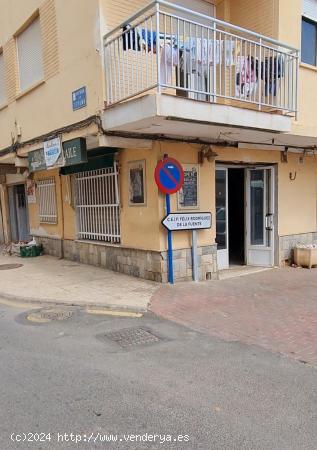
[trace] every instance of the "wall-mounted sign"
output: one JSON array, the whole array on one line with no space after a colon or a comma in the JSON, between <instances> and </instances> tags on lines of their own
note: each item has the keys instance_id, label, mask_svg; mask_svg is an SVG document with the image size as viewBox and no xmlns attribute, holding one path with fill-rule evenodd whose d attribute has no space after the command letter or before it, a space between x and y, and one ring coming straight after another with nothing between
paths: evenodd
<instances>
[{"instance_id":1,"label":"wall-mounted sign","mask_svg":"<svg viewBox=\"0 0 317 450\"><path fill-rule=\"evenodd\" d=\"M36 190L35 183L33 180L29 179L27 179L26 186L27 198L28 204L35 204L36 202Z\"/></svg>"},{"instance_id":2,"label":"wall-mounted sign","mask_svg":"<svg viewBox=\"0 0 317 450\"><path fill-rule=\"evenodd\" d=\"M65 162L65 166L70 166L87 162L87 155L86 140L82 137L63 142L63 149Z\"/></svg>"},{"instance_id":3,"label":"wall-mounted sign","mask_svg":"<svg viewBox=\"0 0 317 450\"><path fill-rule=\"evenodd\" d=\"M190 213L170 213L163 219L162 223L167 229L171 231L194 230L203 229L207 229L211 228L211 212L192 212Z\"/></svg>"},{"instance_id":4,"label":"wall-mounted sign","mask_svg":"<svg viewBox=\"0 0 317 450\"><path fill-rule=\"evenodd\" d=\"M196 164L183 164L184 172L184 183L181 189L178 193L178 209L192 209L199 208L198 191L199 193L199 166Z\"/></svg>"},{"instance_id":5,"label":"wall-mounted sign","mask_svg":"<svg viewBox=\"0 0 317 450\"><path fill-rule=\"evenodd\" d=\"M177 192L182 187L184 180L184 173L183 169L181 165L178 161L173 158L168 158L168 157L158 162L155 171L155 180L157 185L161 192L168 194L172 194Z\"/></svg>"},{"instance_id":6,"label":"wall-mounted sign","mask_svg":"<svg viewBox=\"0 0 317 450\"><path fill-rule=\"evenodd\" d=\"M44 152L43 148L30 152L28 155L28 159L30 172L34 172L39 171L46 170L47 168L45 160Z\"/></svg>"},{"instance_id":7,"label":"wall-mounted sign","mask_svg":"<svg viewBox=\"0 0 317 450\"><path fill-rule=\"evenodd\" d=\"M48 168L50 168L64 165L64 162L62 150L62 144L61 139L59 137L46 141L44 141L44 156L47 169Z\"/></svg>"},{"instance_id":8,"label":"wall-mounted sign","mask_svg":"<svg viewBox=\"0 0 317 450\"><path fill-rule=\"evenodd\" d=\"M133 161L128 163L129 183L129 206L143 206L146 204L145 185L145 161L144 160L140 161Z\"/></svg>"},{"instance_id":9,"label":"wall-mounted sign","mask_svg":"<svg viewBox=\"0 0 317 450\"><path fill-rule=\"evenodd\" d=\"M82 108L86 106L87 104L87 100L86 87L84 86L72 92L72 107L74 111Z\"/></svg>"},{"instance_id":10,"label":"wall-mounted sign","mask_svg":"<svg viewBox=\"0 0 317 450\"><path fill-rule=\"evenodd\" d=\"M56 159L56 165L48 166L47 164L47 160L51 163L53 159L53 155L55 151L53 146L48 148L52 148L52 154L48 154L47 158L45 156L44 148L30 152L28 155L29 166L30 172L35 172L60 167L70 166L87 162L87 155L86 140L83 138L78 138L66 141L62 144L60 157Z\"/></svg>"}]
</instances>

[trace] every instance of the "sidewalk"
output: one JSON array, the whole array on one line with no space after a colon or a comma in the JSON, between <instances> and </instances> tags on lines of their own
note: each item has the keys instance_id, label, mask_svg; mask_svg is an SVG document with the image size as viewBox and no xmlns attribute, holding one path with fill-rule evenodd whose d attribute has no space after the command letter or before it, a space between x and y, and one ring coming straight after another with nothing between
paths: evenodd
<instances>
[{"instance_id":1,"label":"sidewalk","mask_svg":"<svg viewBox=\"0 0 317 450\"><path fill-rule=\"evenodd\" d=\"M34 258L22 258L15 256L4 256L0 255L0 269L2 264L22 264L22 267L9 270L0 270L0 298L10 300L38 303L55 303L71 305L104 307L118 309L126 309L130 311L146 311L149 302L154 292L158 288L158 284L114 272L91 266L47 256L42 256Z\"/></svg>"},{"instance_id":2,"label":"sidewalk","mask_svg":"<svg viewBox=\"0 0 317 450\"><path fill-rule=\"evenodd\" d=\"M228 341L234 341L259 346L273 352L282 354L295 359L312 364L317 365L317 269L304 269L287 268L283 269L275 269L240 277L211 282L178 284L173 287L167 286L162 286L154 293L150 308L155 314L209 335Z\"/></svg>"}]
</instances>

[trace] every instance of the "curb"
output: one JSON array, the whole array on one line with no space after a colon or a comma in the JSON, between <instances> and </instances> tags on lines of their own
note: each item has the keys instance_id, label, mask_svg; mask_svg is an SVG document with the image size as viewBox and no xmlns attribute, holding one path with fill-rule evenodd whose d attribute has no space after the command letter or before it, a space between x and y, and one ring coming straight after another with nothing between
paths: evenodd
<instances>
[{"instance_id":1,"label":"curb","mask_svg":"<svg viewBox=\"0 0 317 450\"><path fill-rule=\"evenodd\" d=\"M135 306L125 305L103 304L74 302L74 301L67 302L58 300L48 300L31 297L24 297L6 293L0 291L0 302L1 304L1 299L9 301L13 303L21 303L33 305L50 306L66 306L70 307L72 306L81 308L86 309L94 309L102 311L103 310L107 311L112 310L112 311L138 313L145 313L149 310L146 308Z\"/></svg>"}]
</instances>

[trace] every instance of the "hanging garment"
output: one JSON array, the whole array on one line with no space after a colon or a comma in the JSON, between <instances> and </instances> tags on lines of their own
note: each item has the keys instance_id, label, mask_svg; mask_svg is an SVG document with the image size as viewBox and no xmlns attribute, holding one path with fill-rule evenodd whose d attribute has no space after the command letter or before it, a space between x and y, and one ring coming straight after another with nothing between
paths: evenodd
<instances>
[{"instance_id":1,"label":"hanging garment","mask_svg":"<svg viewBox=\"0 0 317 450\"><path fill-rule=\"evenodd\" d=\"M223 41L216 41L210 40L193 37L188 37L185 41L184 45L180 47L180 49L190 53L191 61L190 67L192 67L193 71L197 71L197 65L203 65L214 64L219 64L221 59L221 54L223 46ZM184 51L184 55L186 54Z\"/></svg>"},{"instance_id":2,"label":"hanging garment","mask_svg":"<svg viewBox=\"0 0 317 450\"><path fill-rule=\"evenodd\" d=\"M139 31L142 45L143 48L148 50L148 52L152 52L156 53L157 38L157 34L156 31L151 31L147 29L142 29Z\"/></svg>"},{"instance_id":3,"label":"hanging garment","mask_svg":"<svg viewBox=\"0 0 317 450\"><path fill-rule=\"evenodd\" d=\"M265 96L274 95L272 96L277 96L277 89L278 79L283 78L284 76L284 64L283 60L281 56L275 57L269 57L265 58L265 61L261 63L261 79L265 81Z\"/></svg>"},{"instance_id":4,"label":"hanging garment","mask_svg":"<svg viewBox=\"0 0 317 450\"><path fill-rule=\"evenodd\" d=\"M238 56L236 63L236 97L250 97L255 91L257 87L258 73L258 60L251 56Z\"/></svg>"},{"instance_id":5,"label":"hanging garment","mask_svg":"<svg viewBox=\"0 0 317 450\"><path fill-rule=\"evenodd\" d=\"M224 43L224 52L225 62L226 66L232 66L236 64L235 52L236 48L236 44L234 41L230 40L225 40Z\"/></svg>"},{"instance_id":6,"label":"hanging garment","mask_svg":"<svg viewBox=\"0 0 317 450\"><path fill-rule=\"evenodd\" d=\"M177 48L171 44L163 44L161 49L160 62L160 81L162 84L171 85L173 80L173 68L179 65L179 52Z\"/></svg>"},{"instance_id":7,"label":"hanging garment","mask_svg":"<svg viewBox=\"0 0 317 450\"><path fill-rule=\"evenodd\" d=\"M130 24L128 24L124 26L122 30L123 32L122 39L123 37L123 49L124 51L131 50L141 51L140 36L138 31L136 28L132 28Z\"/></svg>"}]
</instances>

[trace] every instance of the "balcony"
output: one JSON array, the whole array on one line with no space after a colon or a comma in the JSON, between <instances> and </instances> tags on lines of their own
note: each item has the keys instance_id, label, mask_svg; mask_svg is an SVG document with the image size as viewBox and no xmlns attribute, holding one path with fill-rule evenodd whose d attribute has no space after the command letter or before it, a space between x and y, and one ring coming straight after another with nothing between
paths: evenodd
<instances>
[{"instance_id":1,"label":"balcony","mask_svg":"<svg viewBox=\"0 0 317 450\"><path fill-rule=\"evenodd\" d=\"M174 136L197 136L211 139L220 134L239 134L237 130L242 130L245 139L255 139L267 133L284 133L290 131L292 118L297 113L297 94L299 51L291 47L256 33L161 0L157 0L142 9L104 37L104 48L106 83L106 108L103 119L105 130L119 133L156 134Z\"/></svg>"}]
</instances>

